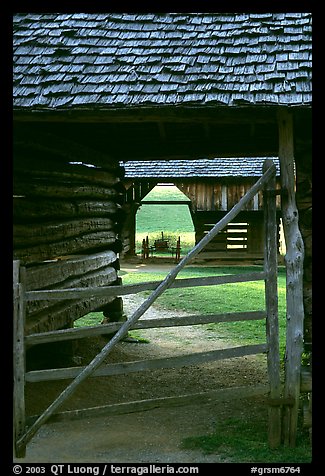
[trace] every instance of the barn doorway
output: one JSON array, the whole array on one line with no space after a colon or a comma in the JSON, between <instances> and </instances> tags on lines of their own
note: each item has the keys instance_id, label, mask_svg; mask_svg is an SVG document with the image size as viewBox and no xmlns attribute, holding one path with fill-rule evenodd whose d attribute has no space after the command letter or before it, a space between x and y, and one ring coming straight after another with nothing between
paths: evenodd
<instances>
[{"instance_id":1,"label":"barn doorway","mask_svg":"<svg viewBox=\"0 0 325 476\"><path fill-rule=\"evenodd\" d=\"M163 232L164 238L168 239L170 246L175 246L179 236L181 241L182 254L186 254L195 244L195 231L190 208L191 203L187 196L182 192L172 183L158 183L145 197L142 201L136 215L136 253L141 255L142 241L148 237L150 243L154 243L155 240L160 239Z\"/></svg>"}]
</instances>

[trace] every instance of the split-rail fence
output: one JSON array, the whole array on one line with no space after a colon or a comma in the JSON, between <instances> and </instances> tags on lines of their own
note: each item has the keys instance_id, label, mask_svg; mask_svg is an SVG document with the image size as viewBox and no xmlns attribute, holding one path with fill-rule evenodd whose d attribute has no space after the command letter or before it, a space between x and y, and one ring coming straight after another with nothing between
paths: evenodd
<instances>
[{"instance_id":1,"label":"split-rail fence","mask_svg":"<svg viewBox=\"0 0 325 476\"><path fill-rule=\"evenodd\" d=\"M262 176L241 199L211 230L169 273L162 282L150 282L132 285L26 291L25 286L26 269L20 266L19 261L14 261L13 283L14 301L14 450L17 458L23 458L26 453L26 446L43 424L47 422L143 410L159 406L179 405L212 399L226 400L232 398L242 398L255 395L267 395L266 401L269 406L269 417L268 440L271 448L281 445L281 407L293 407L295 402L291 395L283 394L280 376L279 337L278 326L277 259L277 235L276 208L275 166L271 160L267 159L264 164ZM267 354L268 385L225 388L208 392L122 403L69 411L58 412L59 408L88 377L115 375L164 368L172 368L261 353ZM137 329L194 325L198 324L256 320L266 320L266 343L241 346L180 356L125 363L103 364L104 360L120 340L125 337L130 329ZM264 190L264 225L265 230L264 271L244 274L175 280L179 272L231 221L260 190ZM103 324L98 326L68 329L25 335L24 328L26 313L26 302L42 300L63 300L107 296L119 296L137 293L146 290L154 291L125 322ZM265 280L265 310L207 315L138 320L167 288L217 285L258 280ZM66 340L115 333L97 356L87 366L30 371L25 371L25 358L26 348L42 343ZM27 417L25 409L25 382L35 382L58 379L73 379L61 393L41 415Z\"/></svg>"}]
</instances>

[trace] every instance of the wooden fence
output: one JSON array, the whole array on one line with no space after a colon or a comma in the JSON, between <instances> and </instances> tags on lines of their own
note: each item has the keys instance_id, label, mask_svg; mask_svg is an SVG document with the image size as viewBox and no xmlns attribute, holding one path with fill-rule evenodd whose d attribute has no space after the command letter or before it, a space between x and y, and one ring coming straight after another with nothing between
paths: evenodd
<instances>
[{"instance_id":1,"label":"wooden fence","mask_svg":"<svg viewBox=\"0 0 325 476\"><path fill-rule=\"evenodd\" d=\"M218 399L239 398L259 394L268 394L267 401L269 405L269 443L272 448L279 446L281 442L281 406L292 406L295 402L288 394L284 400L281 392L278 323L276 210L275 166L271 160L265 160L263 175L247 193L178 264L172 269L162 282L150 282L132 285L25 291L26 269L19 266L19 261L14 261L13 283L14 297L14 445L17 458L24 457L27 444L43 424L50 421L142 410L154 407L189 403L204 399ZM116 375L124 373L199 364L205 362L244 356L266 352L269 381L268 385L229 388L216 390L211 392L152 399L63 412L58 412L59 408L88 377ZM266 343L242 346L161 359L102 365L105 358L130 329L142 329L151 327L180 326L223 322L248 321L254 319L266 319ZM246 205L260 189L264 192L265 231L264 271L239 275L219 276L175 280L178 274ZM33 334L25 336L24 329L26 310L26 302L41 300L71 300L89 297L116 296L138 293L145 290L154 290L151 294L127 321L84 328L76 328ZM265 310L209 315L182 317L139 320L144 313L167 288L215 285L258 280L265 280ZM27 347L42 343L67 340L112 333L116 332L96 357L86 366L25 372L25 352ZM25 383L59 379L74 379L69 384L41 415L29 417L25 413Z\"/></svg>"}]
</instances>

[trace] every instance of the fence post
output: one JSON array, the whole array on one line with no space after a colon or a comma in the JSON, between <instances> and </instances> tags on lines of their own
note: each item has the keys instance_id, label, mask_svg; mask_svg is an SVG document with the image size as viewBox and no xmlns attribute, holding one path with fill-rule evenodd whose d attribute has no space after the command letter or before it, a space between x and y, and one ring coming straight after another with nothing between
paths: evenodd
<instances>
[{"instance_id":1,"label":"fence post","mask_svg":"<svg viewBox=\"0 0 325 476\"><path fill-rule=\"evenodd\" d=\"M281 186L282 190L281 201L282 216L286 248L285 262L286 266L286 339L285 374L285 389L284 394L285 398L294 398L293 406L285 408L283 431L285 444L294 447L295 445L298 422L298 417L300 389L301 358L303 347L303 330L304 318L303 295L303 275L304 245L298 224L298 211L296 206L295 193L293 130L293 122L292 115L285 109L278 111L279 142L279 154L281 174Z\"/></svg>"},{"instance_id":2,"label":"fence post","mask_svg":"<svg viewBox=\"0 0 325 476\"><path fill-rule=\"evenodd\" d=\"M14 389L13 390L14 447L16 457L21 458L25 457L26 451L26 445L18 446L17 442L23 435L25 431L25 354L24 335L25 313L24 287L25 275L25 268L20 268L20 261L13 261L13 356L14 354L13 363Z\"/></svg>"},{"instance_id":3,"label":"fence post","mask_svg":"<svg viewBox=\"0 0 325 476\"><path fill-rule=\"evenodd\" d=\"M276 185L275 173L264 187L263 196L264 222L265 243L264 241L264 270L266 275L265 282L266 324L266 335L268 348L267 359L268 374L270 389L270 399L280 400L281 389L280 384L280 367L279 344L278 311L277 269L277 231L276 208L276 197L275 193ZM268 440L270 448L277 448L281 443L281 406L269 406L269 419ZM263 173L274 164L271 159L266 159L263 165Z\"/></svg>"}]
</instances>

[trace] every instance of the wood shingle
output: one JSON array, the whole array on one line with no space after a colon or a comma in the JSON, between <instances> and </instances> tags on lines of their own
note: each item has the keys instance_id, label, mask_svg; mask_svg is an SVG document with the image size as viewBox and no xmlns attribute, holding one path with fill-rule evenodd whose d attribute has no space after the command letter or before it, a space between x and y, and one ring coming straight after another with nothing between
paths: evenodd
<instances>
[{"instance_id":1,"label":"wood shingle","mask_svg":"<svg viewBox=\"0 0 325 476\"><path fill-rule=\"evenodd\" d=\"M202 106L209 104L234 106L244 103L251 105L264 104L311 105L311 13L244 13L240 14L196 13L133 14L117 13L99 14L95 13L41 14L14 14L13 24L14 28L13 44L14 62L14 108L56 108L66 109L95 106L102 108L118 106L135 107L142 105L189 105ZM88 84L87 90L77 87ZM49 94L49 81L52 87L52 94ZM68 73L73 73L73 81Z\"/></svg>"}]
</instances>

